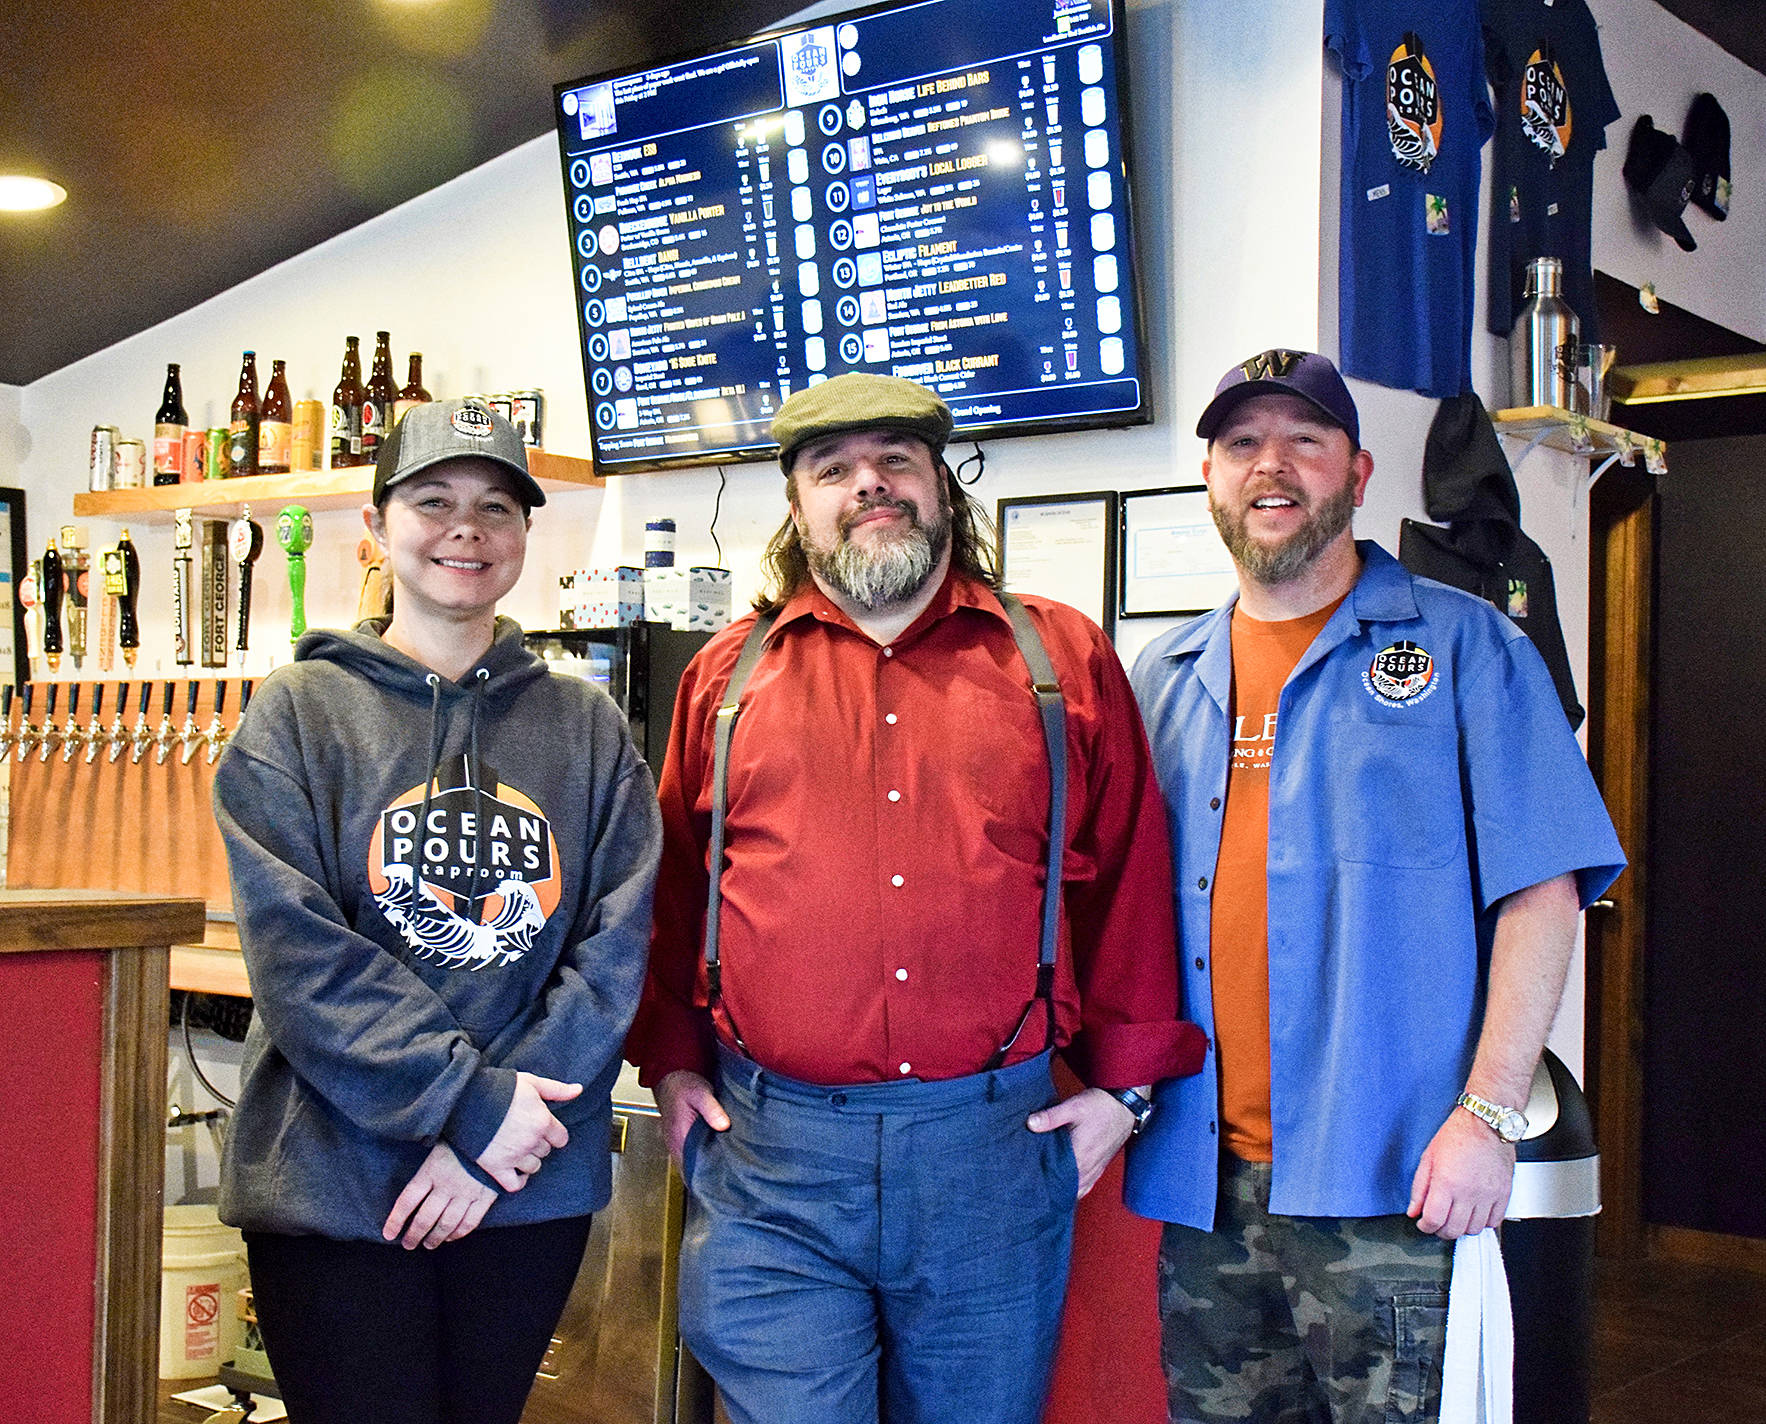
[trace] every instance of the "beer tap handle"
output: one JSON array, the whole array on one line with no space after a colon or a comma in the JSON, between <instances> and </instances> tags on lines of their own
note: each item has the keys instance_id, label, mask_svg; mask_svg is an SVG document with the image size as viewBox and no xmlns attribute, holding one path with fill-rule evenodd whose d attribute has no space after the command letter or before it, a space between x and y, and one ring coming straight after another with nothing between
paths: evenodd
<instances>
[{"instance_id":1,"label":"beer tap handle","mask_svg":"<svg viewBox=\"0 0 1766 1424\"><path fill-rule=\"evenodd\" d=\"M175 683L169 680L165 682L162 706L162 719L158 733L154 740L156 751L156 764L163 765L176 738L176 733L171 717L175 687Z\"/></svg>"},{"instance_id":2,"label":"beer tap handle","mask_svg":"<svg viewBox=\"0 0 1766 1424\"><path fill-rule=\"evenodd\" d=\"M207 761L211 766L217 759L229 738L223 719L226 697L226 682L216 679L213 716L205 738L207 745Z\"/></svg>"},{"instance_id":3,"label":"beer tap handle","mask_svg":"<svg viewBox=\"0 0 1766 1424\"><path fill-rule=\"evenodd\" d=\"M47 684L47 698L45 718L38 740L39 762L46 763L50 755L60 745L61 735L59 730L55 725L59 684L52 681Z\"/></svg>"},{"instance_id":4,"label":"beer tap handle","mask_svg":"<svg viewBox=\"0 0 1766 1424\"><path fill-rule=\"evenodd\" d=\"M196 713L200 692L200 683L195 679L191 679L188 690L186 722L178 739L181 744L181 764L188 765L197 748L205 739L203 732L198 728Z\"/></svg>"},{"instance_id":5,"label":"beer tap handle","mask_svg":"<svg viewBox=\"0 0 1766 1424\"><path fill-rule=\"evenodd\" d=\"M131 737L131 763L135 764L140 762L148 746L153 744L154 739L149 720L152 690L152 683L144 678L140 688L137 721Z\"/></svg>"},{"instance_id":6,"label":"beer tap handle","mask_svg":"<svg viewBox=\"0 0 1766 1424\"><path fill-rule=\"evenodd\" d=\"M250 518L250 505L245 505L239 519L234 520L229 529L229 554L240 570L237 633L235 646L242 666L248 643L253 567L264 547L264 534L261 526Z\"/></svg>"},{"instance_id":7,"label":"beer tap handle","mask_svg":"<svg viewBox=\"0 0 1766 1424\"><path fill-rule=\"evenodd\" d=\"M172 625L174 662L180 666L190 666L196 661L191 636L191 621L193 524L191 510L178 510L175 517L174 550L172 572Z\"/></svg>"},{"instance_id":8,"label":"beer tap handle","mask_svg":"<svg viewBox=\"0 0 1766 1424\"><path fill-rule=\"evenodd\" d=\"M115 552L120 566L121 587L115 590L119 604L119 641L126 665L133 667L139 645L139 631L136 607L140 584L140 570L139 557L127 531L124 527Z\"/></svg>"},{"instance_id":9,"label":"beer tap handle","mask_svg":"<svg viewBox=\"0 0 1766 1424\"><path fill-rule=\"evenodd\" d=\"M81 697L81 684L74 682L69 686L68 714L62 737L62 759L64 764L70 763L78 750L84 743L84 733L79 723L79 708Z\"/></svg>"},{"instance_id":10,"label":"beer tap handle","mask_svg":"<svg viewBox=\"0 0 1766 1424\"><path fill-rule=\"evenodd\" d=\"M307 629L304 599L306 577L305 554L313 543L313 526L311 514L304 506L290 505L279 512L276 525L278 543L287 556L292 608L291 621L291 642L297 642Z\"/></svg>"},{"instance_id":11,"label":"beer tap handle","mask_svg":"<svg viewBox=\"0 0 1766 1424\"><path fill-rule=\"evenodd\" d=\"M52 538L48 543L42 559L42 570L40 592L45 617L42 641L42 647L47 665L52 672L57 671L64 648L62 632L62 601L64 589L62 558Z\"/></svg>"},{"instance_id":12,"label":"beer tap handle","mask_svg":"<svg viewBox=\"0 0 1766 1424\"><path fill-rule=\"evenodd\" d=\"M36 745L36 734L31 722L32 703L35 684L27 681L23 687L21 703L21 723L15 742L17 759L22 764Z\"/></svg>"}]
</instances>

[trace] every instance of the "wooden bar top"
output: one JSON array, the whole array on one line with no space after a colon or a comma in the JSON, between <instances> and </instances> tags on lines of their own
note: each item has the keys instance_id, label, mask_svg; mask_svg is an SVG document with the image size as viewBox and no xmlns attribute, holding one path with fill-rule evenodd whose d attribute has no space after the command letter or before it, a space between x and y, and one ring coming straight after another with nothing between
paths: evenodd
<instances>
[{"instance_id":1,"label":"wooden bar top","mask_svg":"<svg viewBox=\"0 0 1766 1424\"><path fill-rule=\"evenodd\" d=\"M202 941L207 911L201 898L160 896L98 890L26 889L0 891L0 953L82 949L112 949Z\"/></svg>"}]
</instances>

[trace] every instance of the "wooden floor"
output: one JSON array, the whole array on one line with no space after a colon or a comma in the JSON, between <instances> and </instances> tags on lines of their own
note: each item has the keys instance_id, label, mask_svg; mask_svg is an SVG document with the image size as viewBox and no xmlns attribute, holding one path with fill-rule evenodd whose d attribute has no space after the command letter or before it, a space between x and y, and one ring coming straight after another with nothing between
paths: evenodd
<instances>
[{"instance_id":1,"label":"wooden floor","mask_svg":"<svg viewBox=\"0 0 1766 1424\"><path fill-rule=\"evenodd\" d=\"M1597 1267L1596 1338L1594 1343L1592 1424L1766 1424L1766 1275L1660 1261L1602 1262ZM158 1424L200 1424L205 1414L190 1406L170 1402L170 1393L189 1385L162 1384Z\"/></svg>"},{"instance_id":2,"label":"wooden floor","mask_svg":"<svg viewBox=\"0 0 1766 1424\"><path fill-rule=\"evenodd\" d=\"M1661 1261L1601 1262L1597 1264L1596 1327L1594 1347L1592 1424L1766 1424L1766 1275Z\"/></svg>"}]
</instances>

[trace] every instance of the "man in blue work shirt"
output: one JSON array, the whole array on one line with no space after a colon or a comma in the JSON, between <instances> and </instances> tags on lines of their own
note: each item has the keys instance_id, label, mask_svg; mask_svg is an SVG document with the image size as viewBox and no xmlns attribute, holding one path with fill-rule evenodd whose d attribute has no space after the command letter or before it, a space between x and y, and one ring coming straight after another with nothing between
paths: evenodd
<instances>
[{"instance_id":1,"label":"man in blue work shirt","mask_svg":"<svg viewBox=\"0 0 1766 1424\"><path fill-rule=\"evenodd\" d=\"M1623 868L1622 851L1540 657L1524 635L1485 602L1410 574L1375 543L1354 541L1350 525L1372 471L1353 400L1333 364L1317 354L1272 349L1228 371L1198 423L1212 515L1236 563L1239 597L1151 643L1132 673L1171 820L1187 1012L1212 1038L1202 1074L1160 1086L1156 1113L1128 1157L1127 1202L1139 1214L1165 1221L1159 1276L1172 1421L1433 1419L1437 1414L1451 1241L1502 1221L1531 1077L1561 994L1582 908Z\"/></svg>"}]
</instances>

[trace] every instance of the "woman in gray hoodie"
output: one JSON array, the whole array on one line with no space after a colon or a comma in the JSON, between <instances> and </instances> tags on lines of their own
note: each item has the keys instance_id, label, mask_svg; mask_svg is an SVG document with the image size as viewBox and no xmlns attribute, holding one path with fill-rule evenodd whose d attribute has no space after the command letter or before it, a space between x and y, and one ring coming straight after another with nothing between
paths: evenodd
<instances>
[{"instance_id":1,"label":"woman in gray hoodie","mask_svg":"<svg viewBox=\"0 0 1766 1424\"><path fill-rule=\"evenodd\" d=\"M513 428L477 403L446 400L413 409L382 448L366 523L387 552L394 591L392 618L302 637L293 664L268 677L217 768L214 796L256 1008L222 1167L221 1216L245 1231L260 1327L292 1418L305 1424L372 1418L379 1424L514 1424L574 1280L593 1214L611 1194L609 1094L643 977L660 828L651 779L612 700L585 681L551 674L495 609L521 573L531 509L545 501Z\"/></svg>"}]
</instances>

